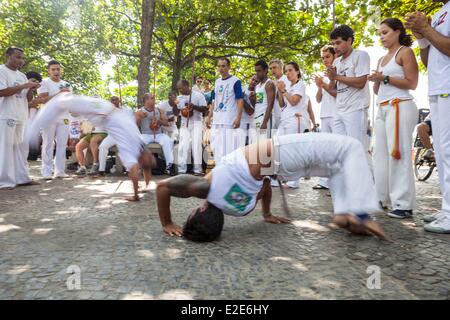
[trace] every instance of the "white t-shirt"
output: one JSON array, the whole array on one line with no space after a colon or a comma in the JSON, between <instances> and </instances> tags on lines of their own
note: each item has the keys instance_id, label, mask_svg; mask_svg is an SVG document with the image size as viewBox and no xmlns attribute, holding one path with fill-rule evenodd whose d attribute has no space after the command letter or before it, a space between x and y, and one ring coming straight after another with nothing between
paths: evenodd
<instances>
[{"instance_id":1,"label":"white t-shirt","mask_svg":"<svg viewBox=\"0 0 450 320\"><path fill-rule=\"evenodd\" d=\"M173 119L173 121L169 121L169 126L162 126L162 129L167 132L172 132L176 131L176 118L174 115L172 106L170 105L168 101L163 101L158 105L158 109L165 112L165 114L168 120Z\"/></svg>"},{"instance_id":2,"label":"white t-shirt","mask_svg":"<svg viewBox=\"0 0 450 320\"><path fill-rule=\"evenodd\" d=\"M331 95L324 89L322 89L322 96L321 107L320 118L325 118L334 117L334 116L336 112L336 98ZM328 84L329 83L329 79L324 77L323 81Z\"/></svg>"},{"instance_id":3,"label":"white t-shirt","mask_svg":"<svg viewBox=\"0 0 450 320\"><path fill-rule=\"evenodd\" d=\"M430 96L444 94L450 94L450 57L446 55L431 45L430 46L428 60L429 93ZM438 32L446 37L450 37L450 2L448 2L433 16L432 23L432 27Z\"/></svg>"},{"instance_id":4,"label":"white t-shirt","mask_svg":"<svg viewBox=\"0 0 450 320\"><path fill-rule=\"evenodd\" d=\"M281 110L281 122L287 121L291 119L295 119L295 113L299 112L303 114L302 110L307 110L307 99L305 99L306 93L306 88L303 81L299 80L296 84L292 85L287 91L290 96L296 95L301 96L300 101L295 105L291 105L285 97L284 98L285 106Z\"/></svg>"},{"instance_id":5,"label":"white t-shirt","mask_svg":"<svg viewBox=\"0 0 450 320\"><path fill-rule=\"evenodd\" d=\"M17 121L19 123L24 123L28 118L28 104L27 97L28 89L24 89L11 96L5 97L0 97L0 120L7 120L9 119ZM14 71L10 69L4 65L0 65L0 90L24 84L28 81L26 77L22 72L18 71Z\"/></svg>"},{"instance_id":6,"label":"white t-shirt","mask_svg":"<svg viewBox=\"0 0 450 320\"><path fill-rule=\"evenodd\" d=\"M336 101L337 105L337 111L341 113L347 113L368 108L370 103L370 94L368 80L363 90L348 86L341 82L337 81L337 97ZM358 77L370 75L370 58L367 52L354 49L350 55L350 56L343 60L343 56L336 59L333 64L337 70L337 75L349 77Z\"/></svg>"},{"instance_id":7,"label":"white t-shirt","mask_svg":"<svg viewBox=\"0 0 450 320\"><path fill-rule=\"evenodd\" d=\"M207 105L206 100L203 94L199 92L192 90L191 101L192 104L201 107L206 107ZM181 95L179 97L178 95L179 103L177 106L180 110L184 108L189 102L190 95ZM193 116L189 119L189 123L196 122L202 122L203 120L203 114L200 112L196 110L193 111ZM181 117L181 124L182 126L186 126L187 122L187 118L180 115Z\"/></svg>"},{"instance_id":8,"label":"white t-shirt","mask_svg":"<svg viewBox=\"0 0 450 320\"><path fill-rule=\"evenodd\" d=\"M231 76L225 79L220 78L216 80L215 85L215 95L213 117L213 125L232 125L237 115L237 100L243 98L243 95L241 82L236 76Z\"/></svg>"},{"instance_id":9,"label":"white t-shirt","mask_svg":"<svg viewBox=\"0 0 450 320\"><path fill-rule=\"evenodd\" d=\"M51 78L47 78L42 80L41 85L37 90L38 94L44 93L48 93L50 95L48 96L53 96L59 93L61 89L65 89L64 88L68 89L72 91L70 84L63 80L61 80L58 82L53 81ZM67 113L62 116L61 120L70 119L70 115ZM68 120L63 123L68 124ZM45 105L42 107L45 108Z\"/></svg>"},{"instance_id":10,"label":"white t-shirt","mask_svg":"<svg viewBox=\"0 0 450 320\"><path fill-rule=\"evenodd\" d=\"M275 98L273 112L275 119L277 119L281 117L281 109L283 106L280 107L278 100L278 99ZM275 80L274 79L275 85L277 81L283 81L285 85L285 90L289 90L291 83L288 79L286 75L283 74L280 78L280 79ZM276 93L278 93L278 87L276 87Z\"/></svg>"}]
</instances>

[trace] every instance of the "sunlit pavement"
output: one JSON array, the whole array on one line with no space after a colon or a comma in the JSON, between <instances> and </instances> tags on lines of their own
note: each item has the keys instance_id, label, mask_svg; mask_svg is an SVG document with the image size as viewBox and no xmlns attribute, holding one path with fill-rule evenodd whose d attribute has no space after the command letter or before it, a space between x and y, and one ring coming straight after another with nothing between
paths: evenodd
<instances>
[{"instance_id":1,"label":"sunlit pavement","mask_svg":"<svg viewBox=\"0 0 450 320\"><path fill-rule=\"evenodd\" d=\"M394 242L385 242L369 237L353 236L329 225L332 218L331 201L324 191L315 191L311 189L317 180L302 181L300 189L286 191L294 220L292 225L274 225L263 222L260 209L243 218L226 217L224 230L219 241L205 244L189 242L181 238L172 238L163 234L156 209L154 190L149 190L138 203L129 203L122 199L131 191L131 184L126 178L108 177L98 180L74 177L41 182L41 186L32 186L0 191L0 299L340 299L450 299L450 235L437 235L424 232L421 217L439 208L440 199L436 172L429 181L417 183L417 210L412 220L394 220L381 213L376 217ZM202 201L197 199L173 199L172 212L175 222L182 224L192 209ZM273 213L283 215L278 190L274 189ZM37 177L39 167L34 161L31 172Z\"/></svg>"}]
</instances>

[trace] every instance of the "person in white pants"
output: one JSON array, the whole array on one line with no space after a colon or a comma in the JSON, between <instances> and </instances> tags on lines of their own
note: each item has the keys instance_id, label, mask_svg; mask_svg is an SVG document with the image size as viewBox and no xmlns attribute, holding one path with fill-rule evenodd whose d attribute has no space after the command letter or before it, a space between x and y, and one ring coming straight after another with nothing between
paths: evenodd
<instances>
[{"instance_id":1,"label":"person in white pants","mask_svg":"<svg viewBox=\"0 0 450 320\"><path fill-rule=\"evenodd\" d=\"M360 161L365 154L362 144L354 138L324 133L307 133L280 136L241 148L226 156L219 165L204 177L193 177L182 175L158 182L156 194L160 219L164 232L170 235L183 236L192 241L214 241L219 237L223 228L224 214L236 217L242 217L253 211L259 198L262 202L262 210L264 221L272 223L290 223L289 219L272 215L270 206L272 194L269 177L277 176L281 179L291 180L306 176L329 176L335 216L333 220L337 225L354 233L378 236L383 239L387 238L380 226L374 220L370 215L381 211L376 197L374 184L367 161ZM198 208L194 209L185 224L183 229L171 220L170 201L171 196L187 198L192 196L207 200Z\"/></svg>"},{"instance_id":2,"label":"person in white pants","mask_svg":"<svg viewBox=\"0 0 450 320\"><path fill-rule=\"evenodd\" d=\"M255 88L255 94L250 96L250 100L254 107L253 120L250 129L250 144L255 143L260 139L266 139L271 137L272 123L272 115L276 93L276 88L274 82L268 78L268 73L269 65L263 60L258 60L254 66L256 75L258 82Z\"/></svg>"},{"instance_id":3,"label":"person in white pants","mask_svg":"<svg viewBox=\"0 0 450 320\"><path fill-rule=\"evenodd\" d=\"M36 146L40 130L54 124L64 114L71 113L76 117L82 116L95 126L104 128L108 134L116 141L118 147L121 160L128 172L128 176L132 180L134 193L132 197L125 198L130 201L139 201L138 188L139 176L139 170L142 166L146 186L149 184L151 176L151 169L155 164L155 159L149 150L147 150L136 123L136 119L126 110L118 109L108 101L98 98L94 98L66 93L62 93L48 102L46 107L40 111L30 128L30 144Z\"/></svg>"},{"instance_id":4,"label":"person in white pants","mask_svg":"<svg viewBox=\"0 0 450 320\"><path fill-rule=\"evenodd\" d=\"M28 102L32 100L33 96L32 89L39 87L39 83L28 81L25 75L18 70L24 65L24 54L21 48L11 47L6 50L7 61L4 65L0 65L0 189L12 189L19 185L36 184L30 179L28 169L27 160L21 146L26 138L24 135L25 127L28 117Z\"/></svg>"},{"instance_id":5,"label":"person in white pants","mask_svg":"<svg viewBox=\"0 0 450 320\"><path fill-rule=\"evenodd\" d=\"M52 180L53 163L53 159L55 168L54 173L55 177L62 178L67 176L65 172L66 150L70 131L70 118L68 114L63 114L58 122L47 128L42 131L42 152L41 156L42 160L42 167L41 172L44 179L48 180ZM47 66L47 70L50 77L43 80L41 86L38 90L39 97L46 99L43 101L47 102L60 93L72 91L70 84L61 79L61 66L59 62L55 60L51 60ZM56 143L56 150L55 157L53 157L55 141Z\"/></svg>"},{"instance_id":6,"label":"person in white pants","mask_svg":"<svg viewBox=\"0 0 450 320\"><path fill-rule=\"evenodd\" d=\"M286 76L291 83L287 90L284 81L277 81L277 86L279 94L278 97L279 105L283 106L281 109L281 116L277 134L278 136L282 136L290 134L308 132L310 127L309 127L308 122L304 115L307 111L309 99L306 95L306 88L303 81L301 79L301 74L299 66L296 62L290 62L285 66ZM291 188L299 188L299 179L296 180L288 181L287 186ZM275 186L279 183L272 182L272 186Z\"/></svg>"},{"instance_id":7,"label":"person in white pants","mask_svg":"<svg viewBox=\"0 0 450 320\"><path fill-rule=\"evenodd\" d=\"M248 86L243 86L243 90L244 112L242 113L241 124L241 128L244 133L243 140L245 137L245 143L241 145L243 146L250 144L250 130L253 119L254 111L254 107L251 101L250 96L255 95L255 89L258 82L256 75L254 75L250 78L250 82Z\"/></svg>"},{"instance_id":8,"label":"person in white pants","mask_svg":"<svg viewBox=\"0 0 450 320\"><path fill-rule=\"evenodd\" d=\"M139 126L142 134L142 138L146 145L152 143L156 143L161 145L166 163L165 173L169 175L173 162L173 145L171 140L168 135L162 132L161 126L168 126L169 124L165 113L155 106L155 98L151 93L146 93L143 98L144 106L136 112Z\"/></svg>"},{"instance_id":9,"label":"person in white pants","mask_svg":"<svg viewBox=\"0 0 450 320\"><path fill-rule=\"evenodd\" d=\"M217 64L218 70L221 76L215 83L214 92L214 102L209 111L208 118L206 122L207 127L211 126L211 147L213 152L215 164L218 164L222 157L245 144L245 140L242 137L243 133L241 129L241 119L244 108L242 87L241 80L230 74L231 65L229 58L219 58Z\"/></svg>"},{"instance_id":10,"label":"person in white pants","mask_svg":"<svg viewBox=\"0 0 450 320\"><path fill-rule=\"evenodd\" d=\"M440 211L433 215L425 217L426 222L432 222L424 226L425 231L440 233L450 233L450 121L450 9L450 0L432 2L441 2L445 5L434 15L429 25L426 15L420 12L409 14L406 20L406 26L412 30L418 39L420 50L420 54L423 64L428 68L430 105L430 111L433 130L433 142L437 164L441 191L442 193L442 207Z\"/></svg>"},{"instance_id":11,"label":"person in white pants","mask_svg":"<svg viewBox=\"0 0 450 320\"><path fill-rule=\"evenodd\" d=\"M342 25L337 27L330 33L330 37L338 57L334 62L332 67L327 68L326 75L330 81L330 87L332 91L337 89L337 97L336 99L337 111L334 118L334 133L346 135L356 138L369 150L367 135L367 114L366 110L369 106L370 100L370 92L367 77L370 73L370 58L367 52L360 50L353 49L354 36L354 32L348 25Z\"/></svg>"},{"instance_id":12,"label":"person in white pants","mask_svg":"<svg viewBox=\"0 0 450 320\"><path fill-rule=\"evenodd\" d=\"M320 118L321 120L321 132L329 133L333 133L334 120L334 116L336 112L336 98L337 94L336 90L331 90L328 78L324 78L320 76L316 76L315 81L317 88L316 101L321 104ZM328 45L321 48L321 57L323 64L326 68L332 67L333 63L335 59L335 51L333 46ZM317 190L324 189L328 189L328 178L320 178L318 184L312 188Z\"/></svg>"},{"instance_id":13,"label":"person in white pants","mask_svg":"<svg viewBox=\"0 0 450 320\"><path fill-rule=\"evenodd\" d=\"M402 22L396 18L388 18L381 23L379 29L380 39L388 53L379 60L377 69L368 79L374 82L374 91L378 96L377 104L378 108L374 127L375 133L375 139L373 160L375 181L378 197L384 207L392 203L392 211L387 214L391 217L401 219L411 217L416 204L415 189L415 180L411 155L412 135L418 119L418 109L409 90L414 90L418 83L418 65L413 50L409 48L413 43L411 36L407 35Z\"/></svg>"},{"instance_id":14,"label":"person in white pants","mask_svg":"<svg viewBox=\"0 0 450 320\"><path fill-rule=\"evenodd\" d=\"M169 92L168 100L160 102L158 109L165 112L166 117L168 121L168 126L162 126L162 132L168 135L172 142L172 149L174 144L174 143L178 138L178 129L176 125L177 118L174 111L177 107L177 96L176 92Z\"/></svg>"},{"instance_id":15,"label":"person in white pants","mask_svg":"<svg viewBox=\"0 0 450 320\"><path fill-rule=\"evenodd\" d=\"M207 104L204 95L198 91L192 90L187 80L180 80L177 85L178 90L181 95L178 98L177 111L181 118L181 124L179 134L180 135L178 147L178 160L177 158L178 173L182 174L187 172L187 163L191 162L188 158L188 152L191 150L194 163L193 164L193 170L195 175L203 175L202 164L203 155L202 153L203 113L207 111Z\"/></svg>"}]
</instances>

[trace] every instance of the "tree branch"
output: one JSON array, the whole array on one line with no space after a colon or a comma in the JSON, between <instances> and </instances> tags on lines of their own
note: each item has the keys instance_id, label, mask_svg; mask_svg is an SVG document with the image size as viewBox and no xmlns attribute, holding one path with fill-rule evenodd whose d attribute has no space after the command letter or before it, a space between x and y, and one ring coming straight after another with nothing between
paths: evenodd
<instances>
[{"instance_id":1,"label":"tree branch","mask_svg":"<svg viewBox=\"0 0 450 320\"><path fill-rule=\"evenodd\" d=\"M129 21L135 24L140 26L142 24L131 17L129 15L125 13L112 8L113 11L119 14L123 15L127 17Z\"/></svg>"}]
</instances>

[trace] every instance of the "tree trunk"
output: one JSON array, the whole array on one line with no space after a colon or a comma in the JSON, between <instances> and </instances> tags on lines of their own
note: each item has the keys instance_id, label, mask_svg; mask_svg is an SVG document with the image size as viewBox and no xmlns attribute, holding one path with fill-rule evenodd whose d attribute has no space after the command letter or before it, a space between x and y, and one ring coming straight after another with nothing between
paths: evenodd
<instances>
[{"instance_id":1,"label":"tree trunk","mask_svg":"<svg viewBox=\"0 0 450 320\"><path fill-rule=\"evenodd\" d=\"M182 66L182 57L183 41L181 40L181 36L179 35L177 39L176 44L172 74L172 84L171 89L176 91L177 89L177 83L180 79L181 78Z\"/></svg>"},{"instance_id":2,"label":"tree trunk","mask_svg":"<svg viewBox=\"0 0 450 320\"><path fill-rule=\"evenodd\" d=\"M139 56L140 61L138 71L138 106L143 106L143 97L145 93L149 92L150 69L150 65L152 44L152 39L154 23L155 9L155 0L142 0L142 10L141 29L140 36L141 42Z\"/></svg>"}]
</instances>

